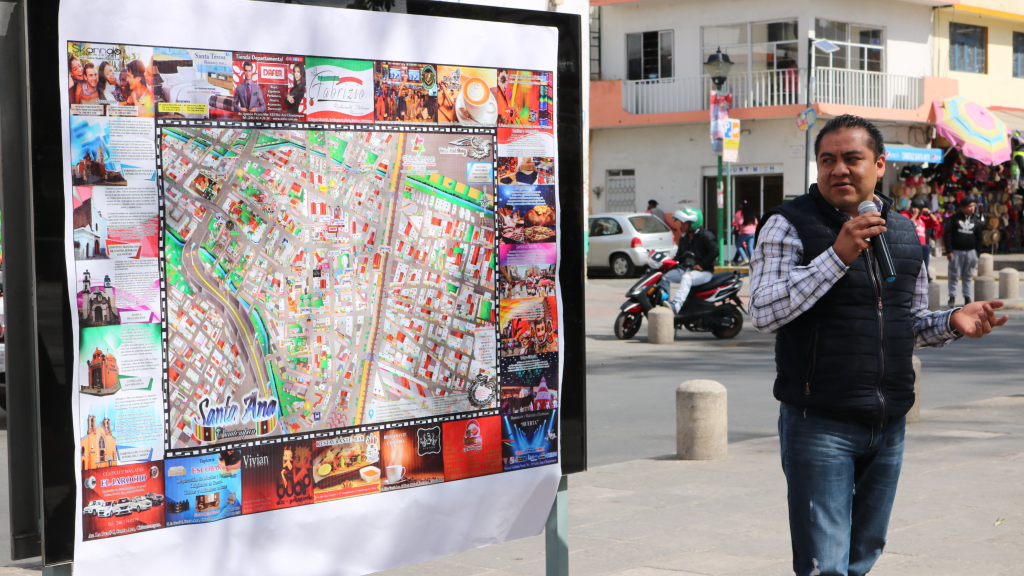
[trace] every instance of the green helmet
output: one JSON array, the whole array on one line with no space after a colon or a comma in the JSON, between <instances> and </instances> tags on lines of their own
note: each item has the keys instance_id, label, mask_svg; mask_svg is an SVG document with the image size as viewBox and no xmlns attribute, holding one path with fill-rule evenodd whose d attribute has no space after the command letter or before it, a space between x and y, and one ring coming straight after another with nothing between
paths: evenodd
<instances>
[{"instance_id":1,"label":"green helmet","mask_svg":"<svg viewBox=\"0 0 1024 576\"><path fill-rule=\"evenodd\" d=\"M675 211L673 214L673 218L681 222L692 222L693 228L698 228L702 226L704 221L702 212L695 208L688 207Z\"/></svg>"}]
</instances>

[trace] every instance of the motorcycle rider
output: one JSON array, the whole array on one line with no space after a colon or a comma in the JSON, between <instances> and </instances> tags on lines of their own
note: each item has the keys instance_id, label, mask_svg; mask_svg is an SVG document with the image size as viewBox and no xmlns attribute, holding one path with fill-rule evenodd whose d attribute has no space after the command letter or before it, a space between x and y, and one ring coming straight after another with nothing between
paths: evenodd
<instances>
[{"instance_id":1,"label":"motorcycle rider","mask_svg":"<svg viewBox=\"0 0 1024 576\"><path fill-rule=\"evenodd\" d=\"M667 294L671 283L678 282L679 286L671 301L661 304L670 307L677 315L681 309L692 286L703 284L711 280L719 251L717 241L713 233L702 227L703 217L699 210L687 207L673 212L673 219L680 223L680 237L675 259L681 262L684 253L689 252L693 254L696 263L692 269L684 272L681 268L674 268L662 276L660 286Z\"/></svg>"}]
</instances>

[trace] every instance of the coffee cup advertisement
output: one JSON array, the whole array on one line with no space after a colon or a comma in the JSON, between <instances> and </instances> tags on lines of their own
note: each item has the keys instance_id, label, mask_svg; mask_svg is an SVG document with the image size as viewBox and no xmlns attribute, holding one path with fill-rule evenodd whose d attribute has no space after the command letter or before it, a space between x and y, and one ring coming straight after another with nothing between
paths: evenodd
<instances>
[{"instance_id":1,"label":"coffee cup advertisement","mask_svg":"<svg viewBox=\"0 0 1024 576\"><path fill-rule=\"evenodd\" d=\"M440 423L434 423L387 429L382 432L382 452L384 467L384 477L382 491L388 491L427 485L445 481L442 442L442 428Z\"/></svg>"},{"instance_id":2,"label":"coffee cup advertisement","mask_svg":"<svg viewBox=\"0 0 1024 576\"><path fill-rule=\"evenodd\" d=\"M347 435L313 439L312 465L313 475L313 491L314 501L318 502L379 492L381 488L381 480L382 476L380 431L365 431Z\"/></svg>"},{"instance_id":3,"label":"coffee cup advertisement","mask_svg":"<svg viewBox=\"0 0 1024 576\"><path fill-rule=\"evenodd\" d=\"M496 126L500 109L496 97L497 89L497 69L459 66L448 66L440 65L438 69L438 124L444 126L460 125L465 126Z\"/></svg>"},{"instance_id":4,"label":"coffee cup advertisement","mask_svg":"<svg viewBox=\"0 0 1024 576\"><path fill-rule=\"evenodd\" d=\"M157 461L144 463L114 466L82 471L83 488L82 499L82 518L84 539L91 540L163 528L165 520L163 462ZM97 440L103 446L103 440Z\"/></svg>"},{"instance_id":5,"label":"coffee cup advertisement","mask_svg":"<svg viewBox=\"0 0 1024 576\"><path fill-rule=\"evenodd\" d=\"M444 479L449 482L462 479L488 475L502 472L501 455L501 424L499 416L488 416L473 419L453 421L443 423Z\"/></svg>"},{"instance_id":6,"label":"coffee cup advertisement","mask_svg":"<svg viewBox=\"0 0 1024 576\"><path fill-rule=\"evenodd\" d=\"M546 411L502 416L502 462L506 471L545 465L557 460L558 442L557 411Z\"/></svg>"},{"instance_id":7,"label":"coffee cup advertisement","mask_svg":"<svg viewBox=\"0 0 1024 576\"><path fill-rule=\"evenodd\" d=\"M262 444L242 449L242 484L245 497L242 510L243 514L247 514L313 503L312 439L296 439L267 444Z\"/></svg>"},{"instance_id":8,"label":"coffee cup advertisement","mask_svg":"<svg viewBox=\"0 0 1024 576\"><path fill-rule=\"evenodd\" d=\"M241 515L243 494L241 480L242 450L234 449L197 456L165 460L164 464L166 475L166 498L167 526L212 522Z\"/></svg>"}]
</instances>

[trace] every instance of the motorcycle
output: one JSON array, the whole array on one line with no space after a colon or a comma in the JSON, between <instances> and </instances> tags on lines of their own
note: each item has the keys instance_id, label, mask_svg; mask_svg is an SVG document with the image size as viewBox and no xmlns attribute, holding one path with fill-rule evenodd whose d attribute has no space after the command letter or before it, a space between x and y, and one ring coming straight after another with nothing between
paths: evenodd
<instances>
[{"instance_id":1,"label":"motorcycle","mask_svg":"<svg viewBox=\"0 0 1024 576\"><path fill-rule=\"evenodd\" d=\"M692 287L681 309L674 317L674 329L684 328L692 332L710 332L718 339L731 339L738 335L742 328L743 321L741 311L745 312L738 295L747 274L733 271L714 274L709 282ZM614 329L616 337L621 340L631 339L635 336L649 311L669 301L669 294L660 287L659 283L664 274L677 267L689 272L695 265L694 256L691 252L684 252L681 262L669 257L666 253L652 251L649 257L648 270L626 293L628 299L620 308L621 312L615 320Z\"/></svg>"}]
</instances>

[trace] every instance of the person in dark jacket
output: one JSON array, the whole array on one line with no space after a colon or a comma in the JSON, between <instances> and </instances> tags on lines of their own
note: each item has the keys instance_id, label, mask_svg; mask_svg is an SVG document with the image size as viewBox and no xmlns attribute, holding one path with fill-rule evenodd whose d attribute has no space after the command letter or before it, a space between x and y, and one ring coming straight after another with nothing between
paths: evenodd
<instances>
[{"instance_id":1,"label":"person in dark jacket","mask_svg":"<svg viewBox=\"0 0 1024 576\"><path fill-rule=\"evenodd\" d=\"M965 304L971 303L973 280L983 246L983 221L975 214L975 202L970 196L966 196L959 202L959 210L947 221L944 236L944 244L948 261L948 291L949 297L948 306L952 308L955 304L958 278L961 281Z\"/></svg>"},{"instance_id":2,"label":"person in dark jacket","mask_svg":"<svg viewBox=\"0 0 1024 576\"><path fill-rule=\"evenodd\" d=\"M701 212L693 208L687 208L673 212L673 218L680 227L681 234L675 259L683 263L683 255L687 252L694 253L695 265L691 270L685 271L677 267L663 275L659 285L668 293L671 283L679 283L679 287L670 302L665 303L677 314L681 308L692 286L705 283L711 280L719 252L718 245L714 234L701 226L703 219Z\"/></svg>"},{"instance_id":3,"label":"person in dark jacket","mask_svg":"<svg viewBox=\"0 0 1024 576\"><path fill-rule=\"evenodd\" d=\"M862 576L870 570L883 550L903 456L905 415L915 401L912 356L915 347L941 347L963 336L978 338L1008 321L994 315L1003 302L975 302L957 310L929 311L927 275L915 226L892 208L893 202L874 190L886 167L882 135L872 123L852 115L840 115L824 125L815 142L818 179L808 193L764 214L760 223L751 264L750 320L760 332L776 331L776 377L773 394L780 402L779 432L782 466L787 480L793 565L796 576L827 575ZM893 282L882 282L869 240L884 233L897 275ZM877 211L859 215L859 204L872 200Z\"/></svg>"}]
</instances>

